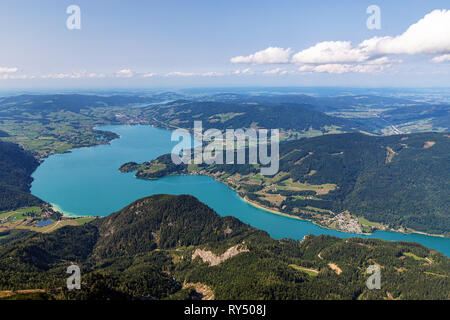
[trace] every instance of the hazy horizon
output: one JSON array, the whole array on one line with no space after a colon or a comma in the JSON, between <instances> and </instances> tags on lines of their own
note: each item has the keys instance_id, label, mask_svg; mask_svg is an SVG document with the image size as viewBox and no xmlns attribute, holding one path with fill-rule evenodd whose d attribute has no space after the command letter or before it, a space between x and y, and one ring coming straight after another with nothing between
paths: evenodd
<instances>
[{"instance_id":1,"label":"hazy horizon","mask_svg":"<svg viewBox=\"0 0 450 320\"><path fill-rule=\"evenodd\" d=\"M163 88L198 87L298 86L389 87L450 87L450 40L447 35L450 31L450 13L447 1L436 0L431 3L418 0L393 2L385 0L373 1L335 1L327 0L316 3L290 0L280 1L250 0L245 2L234 0L223 2L199 0L186 2L178 0L158 1L85 1L62 1L48 0L35 3L19 0L0 3L0 33L3 49L0 53L0 89L63 88L73 89L158 87ZM379 26L372 29L367 25L372 21L379 21ZM379 11L375 18L372 7L375 3ZM75 12L71 5L77 5Z\"/></svg>"}]
</instances>

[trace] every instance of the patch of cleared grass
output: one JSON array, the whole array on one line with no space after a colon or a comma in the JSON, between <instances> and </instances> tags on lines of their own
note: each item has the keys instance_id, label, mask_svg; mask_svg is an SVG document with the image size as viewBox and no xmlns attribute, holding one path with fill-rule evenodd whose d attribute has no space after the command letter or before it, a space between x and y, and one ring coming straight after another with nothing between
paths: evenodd
<instances>
[{"instance_id":1,"label":"patch of cleared grass","mask_svg":"<svg viewBox=\"0 0 450 320\"><path fill-rule=\"evenodd\" d=\"M311 276L317 276L319 272L318 270L307 268L293 264L288 265L296 270L306 273Z\"/></svg>"},{"instance_id":2,"label":"patch of cleared grass","mask_svg":"<svg viewBox=\"0 0 450 320\"><path fill-rule=\"evenodd\" d=\"M410 252L406 252L402 254L408 257L410 257L417 261L421 261L429 263L433 262L428 258L423 258L416 255Z\"/></svg>"},{"instance_id":3,"label":"patch of cleared grass","mask_svg":"<svg viewBox=\"0 0 450 320\"><path fill-rule=\"evenodd\" d=\"M290 179L282 181L282 182L277 185L277 186L280 190L301 191L314 191L318 194L326 194L331 191L335 190L338 187L334 184L310 185L311 184L297 182L293 182L291 177Z\"/></svg>"},{"instance_id":4,"label":"patch of cleared grass","mask_svg":"<svg viewBox=\"0 0 450 320\"><path fill-rule=\"evenodd\" d=\"M370 221L363 217L357 217L359 223L363 226L365 226L377 228L381 228L383 227L382 224L375 222Z\"/></svg>"},{"instance_id":5,"label":"patch of cleared grass","mask_svg":"<svg viewBox=\"0 0 450 320\"><path fill-rule=\"evenodd\" d=\"M96 219L93 217L87 217L85 218L78 218L75 220L78 225L80 225L80 226L90 222Z\"/></svg>"}]
</instances>

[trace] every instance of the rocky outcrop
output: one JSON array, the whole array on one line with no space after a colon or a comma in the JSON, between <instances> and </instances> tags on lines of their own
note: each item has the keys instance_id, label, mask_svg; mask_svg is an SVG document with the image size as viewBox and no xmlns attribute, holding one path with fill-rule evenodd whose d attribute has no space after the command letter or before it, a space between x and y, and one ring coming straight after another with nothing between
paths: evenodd
<instances>
[{"instance_id":1,"label":"rocky outcrop","mask_svg":"<svg viewBox=\"0 0 450 320\"><path fill-rule=\"evenodd\" d=\"M241 253L245 252L249 252L246 246L242 244L238 244L228 249L221 255L217 256L213 252L200 249L196 249L192 255L192 261L199 256L202 260L202 261L210 264L210 266L215 266Z\"/></svg>"}]
</instances>

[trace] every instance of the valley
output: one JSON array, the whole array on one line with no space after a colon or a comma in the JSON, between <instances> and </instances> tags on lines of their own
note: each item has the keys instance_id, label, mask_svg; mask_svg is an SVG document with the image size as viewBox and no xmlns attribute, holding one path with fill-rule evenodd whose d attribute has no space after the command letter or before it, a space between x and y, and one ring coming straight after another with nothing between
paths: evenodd
<instances>
[{"instance_id":1,"label":"valley","mask_svg":"<svg viewBox=\"0 0 450 320\"><path fill-rule=\"evenodd\" d=\"M428 121L410 115L404 122L391 119L384 127L371 118L379 112L387 114L397 108L415 108L409 101L381 100L392 107L355 106L353 110L366 108L368 112L349 114L336 103L334 111L329 110L328 102L297 106L295 101L281 108L279 102L293 97L268 97L263 106L251 100L212 102L214 96L196 97L198 101L162 99L150 96L105 98L98 95L84 100L83 96L61 97L22 96L0 100L1 143L2 148L0 189L6 196L0 199L0 268L5 276L0 282L0 296L9 299L29 297L35 299L101 299L108 296L123 299L414 299L446 299L448 251L449 140L446 127L430 132L388 135L391 125L401 130L415 121ZM174 165L170 159L170 131L155 128L192 130L193 120L202 120L206 129L217 127L221 130L239 125L245 128L280 127L282 140L280 147L280 171L274 176L260 176L258 165ZM203 206L202 202L217 212L225 223L222 235L215 232L171 230L178 222L172 221L148 233L142 228L153 224L154 216L172 205L180 206L175 212L184 212L186 205L197 214ZM59 275L66 260L76 261L89 271L83 277L88 286L76 294L62 290ZM393 282L381 292L366 291L362 272L366 266L357 261L375 261L390 269L386 276ZM111 234L104 222L127 218L126 212L145 213L142 221L129 225L133 219L120 222ZM445 126L445 112L437 111L431 126L416 126L407 132L436 130L435 120ZM399 276L427 282L434 290L407 285ZM203 222L207 228L211 218L206 215ZM357 281L349 278L350 274L360 274ZM236 281L223 285L232 276ZM141 211L148 203L152 209ZM433 249L428 249L413 242L418 242ZM253 282L260 283L255 291Z\"/></svg>"}]
</instances>

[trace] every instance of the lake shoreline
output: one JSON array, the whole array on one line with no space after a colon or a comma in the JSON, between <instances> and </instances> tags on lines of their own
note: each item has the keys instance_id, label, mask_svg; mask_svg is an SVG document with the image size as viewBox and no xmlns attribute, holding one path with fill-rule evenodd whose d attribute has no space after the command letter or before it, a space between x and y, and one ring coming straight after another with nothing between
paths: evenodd
<instances>
[{"instance_id":1,"label":"lake shoreline","mask_svg":"<svg viewBox=\"0 0 450 320\"><path fill-rule=\"evenodd\" d=\"M161 178L168 177L173 176L202 176L209 177L213 179L217 182L224 184L228 188L236 193L239 199L256 208L277 215L292 219L303 221L310 222L321 228L346 233L353 233L364 236L369 236L373 235L376 231L386 231L399 233L407 235L418 234L433 237L448 239L450 239L450 237L446 237L445 235L435 234L431 234L410 229L410 232L398 229L393 229L389 228L383 229L377 229L373 232L370 233L352 232L340 229L332 228L331 227L322 225L313 220L311 220L279 211L274 208L268 208L256 202L250 200L246 197L241 196L238 191L224 181L217 179L214 175L195 173L184 173L180 174L170 174L165 176ZM147 180L156 180L161 179L159 178L152 178L136 177L134 174L134 178L138 179Z\"/></svg>"},{"instance_id":2,"label":"lake shoreline","mask_svg":"<svg viewBox=\"0 0 450 320\"><path fill-rule=\"evenodd\" d=\"M245 198L241 197L237 191L224 181L218 180L215 176L202 174L186 174L189 175L195 175L208 176L212 178L216 181L222 183L229 188L237 193L237 194L240 199L257 208L274 214L298 220L311 222L320 227L325 229L343 232L350 233L355 233L344 230L333 228L326 226L320 224L315 221L299 217L288 213L284 213L275 209L267 208L255 202ZM406 230L387 228L385 229L377 229L374 231L388 231L401 233L406 235L411 234L418 234L433 237L445 238L450 239L450 237L442 234L433 234L419 231L409 228L410 231L404 231ZM122 135L112 131L108 131L116 135L116 137L107 142L108 145L113 141L117 139L122 139ZM172 131L171 129L151 124L147 125L156 128L165 130ZM357 234L364 235L371 235L375 232L367 233L361 233L357 232ZM95 131L103 126L92 127ZM135 126L137 125L131 124L127 124L127 126ZM93 147L97 146L99 144L94 144Z\"/></svg>"},{"instance_id":3,"label":"lake shoreline","mask_svg":"<svg viewBox=\"0 0 450 320\"><path fill-rule=\"evenodd\" d=\"M238 195L240 199L253 206L259 209L267 211L271 213L290 218L299 220L306 221L313 223L322 228L343 232L350 233L354 233L356 232L351 232L339 229L330 228L330 227L322 225L312 220L307 219L281 212L274 209L266 208L261 205L246 198L247 197L243 198ZM428 236L432 237L449 238L444 235L436 234L431 234L410 229L413 231L408 232L396 229L392 229L386 228L388 229L379 229L375 230L375 232L380 231L387 231L400 233L405 234L419 234ZM372 235L375 233L373 232L371 233L356 233L362 235Z\"/></svg>"},{"instance_id":4,"label":"lake shoreline","mask_svg":"<svg viewBox=\"0 0 450 320\"><path fill-rule=\"evenodd\" d=\"M134 174L117 174L118 168L124 163L131 161L141 163L165 154L170 153L170 146L165 141L170 141L171 132L153 125L109 125L95 128L116 133L119 137L108 143L109 147L93 145L96 150L91 150L87 147L77 148L80 152L71 152L61 157L46 159L39 167L39 173L33 177L39 177L38 183L33 182L32 193L50 203L67 217L75 218L86 217L102 217L118 211L133 201L155 194L190 194L212 208L221 216L234 216L242 221L268 233L277 238L288 238L300 240L307 234L318 235L322 234L345 238L349 237L378 238L387 241L406 241L419 243L425 246L449 254L448 238L440 235L429 235L419 232L404 232L404 230L388 230L366 234L330 228L305 218L268 208L244 198L239 192L220 177L196 172L186 172L180 175L203 176L212 180L197 180L208 184L204 186L195 184L197 179L190 177L165 181L158 183L154 181L144 182L131 182L142 178L131 179ZM84 178L88 169L94 170L89 183ZM222 187L213 186L216 182L221 182ZM278 215L287 219L276 219ZM66 192L75 196L65 196ZM171 174L171 176L178 176L181 174ZM120 200L124 196L127 201ZM87 198L82 197L86 192Z\"/></svg>"},{"instance_id":5,"label":"lake shoreline","mask_svg":"<svg viewBox=\"0 0 450 320\"><path fill-rule=\"evenodd\" d=\"M355 233L353 232L349 232L344 230L331 228L320 224L315 221L303 218L278 211L274 209L270 209L250 200L246 197L242 197L238 195L240 199L252 206L253 206L261 210L263 210L271 213L274 214L286 217L292 219L296 219L298 220L311 222L319 227L330 230L349 233ZM356 234L365 235L371 235L374 233L358 233Z\"/></svg>"}]
</instances>

